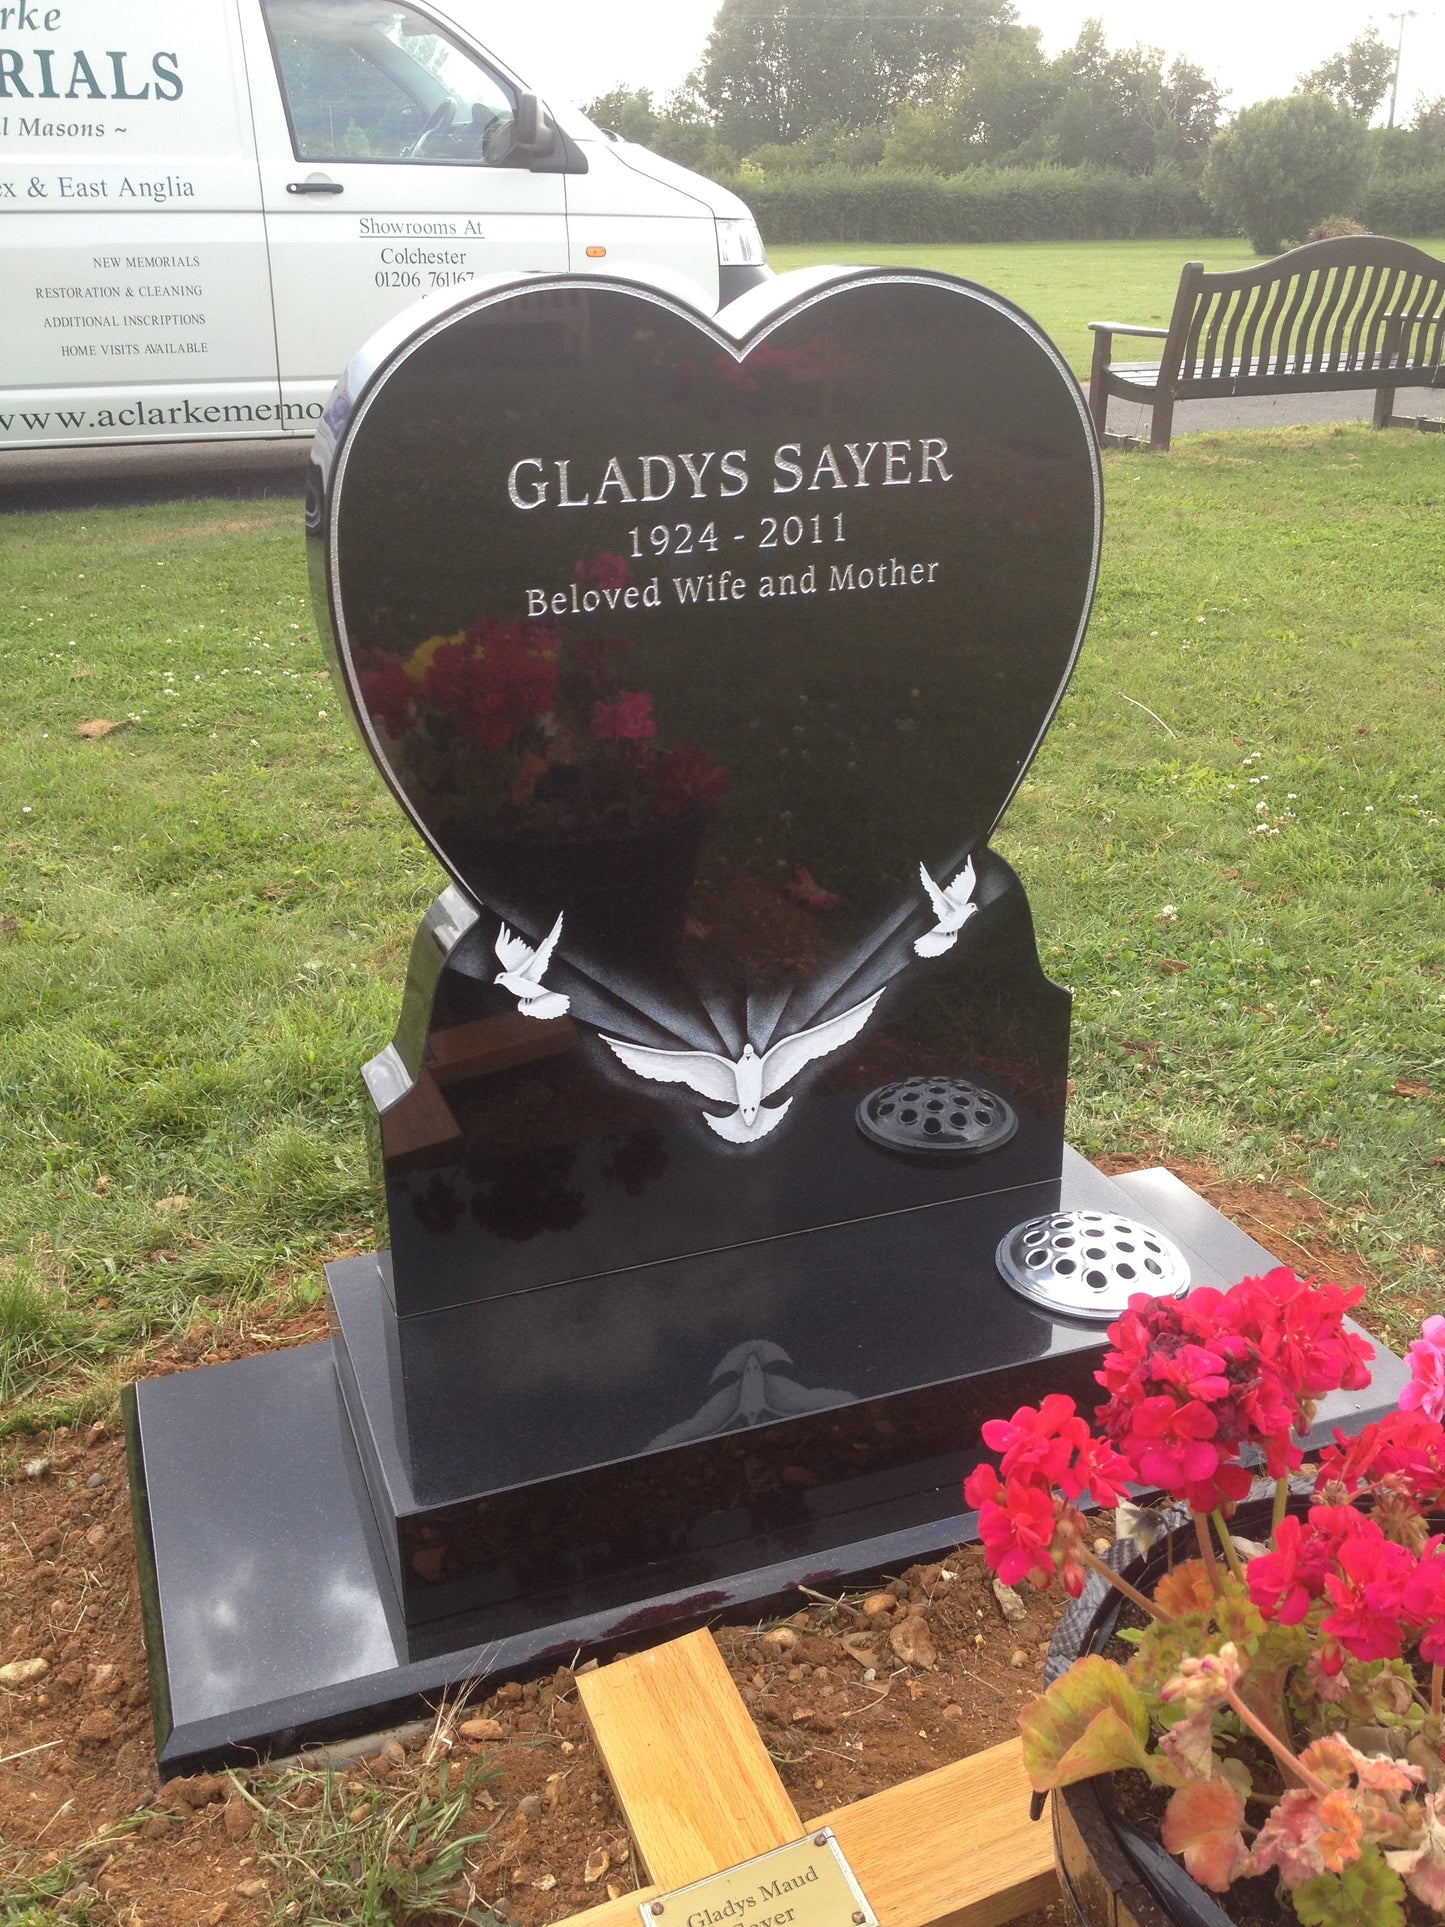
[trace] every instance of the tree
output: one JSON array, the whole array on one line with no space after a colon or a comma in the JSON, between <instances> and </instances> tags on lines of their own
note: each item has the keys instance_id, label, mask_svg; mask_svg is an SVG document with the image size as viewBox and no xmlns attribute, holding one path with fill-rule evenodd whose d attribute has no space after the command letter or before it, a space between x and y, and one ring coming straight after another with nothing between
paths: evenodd
<instances>
[{"instance_id":1,"label":"tree","mask_svg":"<svg viewBox=\"0 0 1445 1927\"><path fill-rule=\"evenodd\" d=\"M1413 120L1400 126L1371 129L1377 172L1389 176L1399 176L1445 167L1445 95L1431 100L1421 95L1415 102Z\"/></svg>"},{"instance_id":2,"label":"tree","mask_svg":"<svg viewBox=\"0 0 1445 1927\"><path fill-rule=\"evenodd\" d=\"M1219 126L1225 92L1195 64L1178 57L1171 64L1159 98L1165 114L1156 139L1156 162L1173 157L1186 172L1197 175ZM1166 145L1173 148L1172 156L1165 152Z\"/></svg>"},{"instance_id":3,"label":"tree","mask_svg":"<svg viewBox=\"0 0 1445 1927\"><path fill-rule=\"evenodd\" d=\"M1200 69L1177 59L1166 79L1161 51L1141 46L1110 52L1098 20L1088 20L1075 45L1055 62L1059 100L1040 130L1054 157L1062 165L1121 169L1139 175L1164 158L1199 167L1217 125L1221 95Z\"/></svg>"},{"instance_id":4,"label":"tree","mask_svg":"<svg viewBox=\"0 0 1445 1927\"><path fill-rule=\"evenodd\" d=\"M1297 87L1301 92L1323 94L1367 124L1390 88L1397 52L1385 42L1371 25L1366 31L1315 69L1299 77Z\"/></svg>"},{"instance_id":5,"label":"tree","mask_svg":"<svg viewBox=\"0 0 1445 1927\"><path fill-rule=\"evenodd\" d=\"M1008 158L1014 162L1118 169L1139 175L1161 164L1174 164L1196 179L1217 126L1223 97L1217 85L1195 64L1177 58L1165 73L1163 52L1140 45L1111 52L1100 20L1086 20L1073 47L1066 50L1047 69L1047 106L1037 123Z\"/></svg>"},{"instance_id":6,"label":"tree","mask_svg":"<svg viewBox=\"0 0 1445 1927\"><path fill-rule=\"evenodd\" d=\"M686 84L672 95L661 112L649 143L653 150L680 165L707 176L736 174L739 162L738 149L720 139L712 117L699 93L697 76L690 75Z\"/></svg>"},{"instance_id":7,"label":"tree","mask_svg":"<svg viewBox=\"0 0 1445 1927\"><path fill-rule=\"evenodd\" d=\"M1310 227L1327 215L1350 212L1364 184L1371 157L1367 129L1350 110L1336 106L1326 95L1314 91L1265 101L1243 109L1210 145L1203 181L1204 194L1222 218L1245 232L1258 254L1279 253L1286 244L1303 239Z\"/></svg>"},{"instance_id":8,"label":"tree","mask_svg":"<svg viewBox=\"0 0 1445 1927\"><path fill-rule=\"evenodd\" d=\"M1417 98L1414 107L1414 118L1408 130L1415 144L1415 164L1422 169L1435 168L1445 163L1445 94L1428 101L1423 95Z\"/></svg>"},{"instance_id":9,"label":"tree","mask_svg":"<svg viewBox=\"0 0 1445 1927\"><path fill-rule=\"evenodd\" d=\"M1142 46L1111 52L1100 21L1086 20L1074 46L1050 63L1044 59L1035 28L1006 30L978 42L961 77L938 104L898 109L885 163L890 167L930 166L949 173L974 164L1051 164L1119 169L1138 174L1167 163L1196 178L1219 119L1222 93L1200 68L1177 58L1165 72L1163 53Z\"/></svg>"},{"instance_id":10,"label":"tree","mask_svg":"<svg viewBox=\"0 0 1445 1927\"><path fill-rule=\"evenodd\" d=\"M767 143L798 142L829 122L851 131L887 123L901 102L936 100L963 71L967 52L983 34L1015 19L1011 0L826 0L723 0L704 53L700 85L721 139L745 152Z\"/></svg>"},{"instance_id":11,"label":"tree","mask_svg":"<svg viewBox=\"0 0 1445 1927\"><path fill-rule=\"evenodd\" d=\"M925 168L949 175L976 165L996 165L1010 155L1033 133L1054 104L1057 88L1049 63L1043 57L1036 28L1008 28L977 42L963 74L938 102L921 107L905 102L896 110L883 162L889 170Z\"/></svg>"},{"instance_id":12,"label":"tree","mask_svg":"<svg viewBox=\"0 0 1445 1927\"><path fill-rule=\"evenodd\" d=\"M649 145L660 120L649 88L628 89L619 84L586 105L583 110L586 116L598 125L640 145Z\"/></svg>"},{"instance_id":13,"label":"tree","mask_svg":"<svg viewBox=\"0 0 1445 1927\"><path fill-rule=\"evenodd\" d=\"M618 85L589 103L583 110L595 123L699 173L712 176L733 174L739 165L737 152L717 141L710 117L689 84L678 90L663 107L655 106L649 88L631 89Z\"/></svg>"}]
</instances>

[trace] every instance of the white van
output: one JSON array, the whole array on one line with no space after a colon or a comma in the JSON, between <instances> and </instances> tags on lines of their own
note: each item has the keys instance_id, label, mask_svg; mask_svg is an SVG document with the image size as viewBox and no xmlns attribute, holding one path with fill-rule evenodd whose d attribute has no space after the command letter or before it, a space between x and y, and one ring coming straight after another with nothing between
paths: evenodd
<instances>
[{"instance_id":1,"label":"white van","mask_svg":"<svg viewBox=\"0 0 1445 1927\"><path fill-rule=\"evenodd\" d=\"M539 99L460 25L468 0L274 0L27 0L0 6L0 448L310 434L352 352L392 313L424 294L498 271L590 270L653 275L711 312L767 274L760 237L745 205L721 188Z\"/></svg>"}]
</instances>

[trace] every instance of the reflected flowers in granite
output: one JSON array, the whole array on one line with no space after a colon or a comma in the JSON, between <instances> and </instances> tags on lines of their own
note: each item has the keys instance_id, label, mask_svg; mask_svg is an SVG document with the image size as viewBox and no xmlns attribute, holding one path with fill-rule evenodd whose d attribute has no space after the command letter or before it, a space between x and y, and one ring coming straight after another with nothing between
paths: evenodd
<instances>
[{"instance_id":1,"label":"reflected flowers in granite","mask_svg":"<svg viewBox=\"0 0 1445 1927\"><path fill-rule=\"evenodd\" d=\"M375 728L434 824L491 828L504 834L569 837L649 828L712 808L729 786L728 770L697 744L661 741L651 693L634 685L627 668L632 644L621 636L564 637L559 625L544 619L483 617L464 630L427 637L403 659L380 649L363 653L359 664L360 695ZM577 564L578 583L615 594L627 583L627 563L615 555Z\"/></svg>"}]
</instances>

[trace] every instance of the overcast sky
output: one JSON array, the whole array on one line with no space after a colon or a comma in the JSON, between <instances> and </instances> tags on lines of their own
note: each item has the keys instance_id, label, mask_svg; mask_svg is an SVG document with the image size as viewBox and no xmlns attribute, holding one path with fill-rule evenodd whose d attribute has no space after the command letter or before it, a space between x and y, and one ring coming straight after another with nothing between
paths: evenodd
<instances>
[{"instance_id":1,"label":"overcast sky","mask_svg":"<svg viewBox=\"0 0 1445 1927\"><path fill-rule=\"evenodd\" d=\"M1227 110L1291 90L1296 76L1341 49L1372 21L1392 45L1400 28L1385 10L1343 0L1216 0L1206 9L1164 8L1155 0L1016 0L1020 19L1041 28L1046 51L1054 53L1072 43L1083 20L1092 14L1102 18L1111 47L1143 42L1192 59L1227 90ZM456 11L475 20L479 38L542 93L553 93L578 105L619 83L650 88L664 98L699 61L718 0L527 0L525 5L500 6L493 0L452 0ZM1417 95L1445 95L1445 0L1417 0L1416 17L1406 21L1397 119L1406 120Z\"/></svg>"}]
</instances>

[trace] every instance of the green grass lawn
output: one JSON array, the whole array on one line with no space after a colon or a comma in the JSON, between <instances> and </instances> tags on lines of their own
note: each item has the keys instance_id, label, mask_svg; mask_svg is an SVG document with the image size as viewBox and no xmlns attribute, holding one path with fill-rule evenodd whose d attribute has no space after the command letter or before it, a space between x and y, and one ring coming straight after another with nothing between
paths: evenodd
<instances>
[{"instance_id":1,"label":"green grass lawn","mask_svg":"<svg viewBox=\"0 0 1445 1927\"><path fill-rule=\"evenodd\" d=\"M358 1066L390 1037L415 919L443 879L386 795L325 675L307 604L299 503L202 504L9 519L0 713L0 1084L7 1125L0 1208L0 1392L9 1424L103 1407L124 1353L151 1335L220 1311L283 1280L313 1299L330 1239L369 1224ZM1441 516L1445 505L1445 441L1347 428L1183 439L1166 460L1107 454L1105 567L1091 633L1072 690L998 841L1029 886L1047 968L1076 992L1071 1136L1083 1149L1211 1159L1227 1173L1306 1185L1385 1281L1369 1320L1403 1343L1410 1309L1437 1307L1445 1075ZM101 741L75 734L95 717L124 724Z\"/></svg>"},{"instance_id":2,"label":"green grass lawn","mask_svg":"<svg viewBox=\"0 0 1445 1927\"><path fill-rule=\"evenodd\" d=\"M927 267L971 280L1011 299L1045 330L1080 377L1087 378L1092 351L1091 320L1164 326L1168 323L1182 268L1186 261L1199 260L1212 272L1253 266L1258 258L1243 239L1208 239L888 246L838 243L770 247L769 261L780 273L796 267L835 263ZM1146 340L1119 344L1129 358L1143 360L1157 354L1160 344ZM1438 258L1445 258L1445 239L1424 239L1414 243Z\"/></svg>"}]
</instances>

